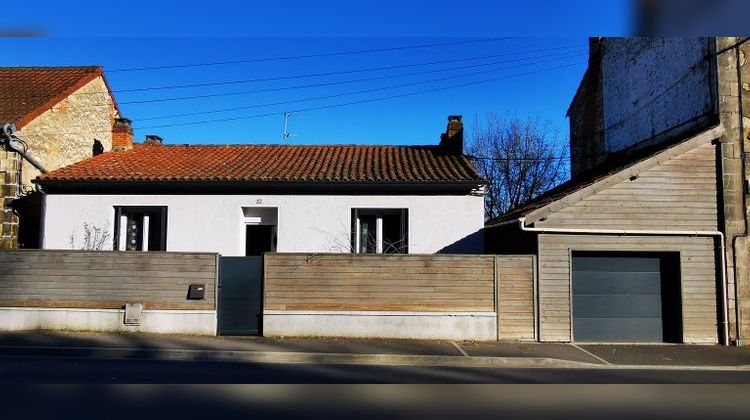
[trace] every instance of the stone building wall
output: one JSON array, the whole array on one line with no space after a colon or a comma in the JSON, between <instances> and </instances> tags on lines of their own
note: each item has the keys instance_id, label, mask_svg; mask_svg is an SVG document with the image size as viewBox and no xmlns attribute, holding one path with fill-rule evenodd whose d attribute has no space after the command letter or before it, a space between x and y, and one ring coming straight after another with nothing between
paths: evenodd
<instances>
[{"instance_id":1,"label":"stone building wall","mask_svg":"<svg viewBox=\"0 0 750 420\"><path fill-rule=\"evenodd\" d=\"M93 140L101 141L105 151L111 150L112 128L114 120L118 115L115 106L102 77L98 77L90 82L56 105L19 129L20 134L29 147L28 153L38 159L47 170L51 170L74 163L92 156ZM33 187L32 181L40 172L26 161L22 169L22 184L25 191Z\"/></svg>"},{"instance_id":2,"label":"stone building wall","mask_svg":"<svg viewBox=\"0 0 750 420\"><path fill-rule=\"evenodd\" d=\"M13 249L18 247L18 232L19 222L18 217L14 214L11 204L18 195L18 183L17 177L19 161L19 156L15 153L6 151L0 148L0 249Z\"/></svg>"},{"instance_id":3,"label":"stone building wall","mask_svg":"<svg viewBox=\"0 0 750 420\"><path fill-rule=\"evenodd\" d=\"M740 339L741 344L747 344L750 331L750 240L748 236L748 222L750 215L747 205L747 186L748 172L747 151L750 151L750 87L747 83L750 79L750 69L746 62L747 55L750 50L750 42L734 46L743 39L734 37L717 38L717 49L720 53L717 58L719 81L718 85L720 102L721 120L726 132L721 141L721 166L723 190L724 230L726 238L729 292L730 330L733 339Z\"/></svg>"},{"instance_id":4,"label":"stone building wall","mask_svg":"<svg viewBox=\"0 0 750 420\"><path fill-rule=\"evenodd\" d=\"M105 152L110 150L112 141L112 128L114 120L118 116L117 109L102 77L98 77L87 84L18 130L17 134L28 146L28 153L35 158L49 171L74 163L92 156L94 140L100 141ZM33 191L35 187L31 181L41 173L17 154L0 148L0 249L18 248L19 218L10 205L18 198ZM18 165L21 165L20 180L18 174Z\"/></svg>"},{"instance_id":5,"label":"stone building wall","mask_svg":"<svg viewBox=\"0 0 750 420\"><path fill-rule=\"evenodd\" d=\"M601 39L592 37L589 42L589 61L588 68L573 99L567 112L570 122L570 132L571 178L575 178L603 162L606 156L603 131L603 118L601 60Z\"/></svg>"},{"instance_id":6,"label":"stone building wall","mask_svg":"<svg viewBox=\"0 0 750 420\"><path fill-rule=\"evenodd\" d=\"M640 148L675 141L717 124L716 65L711 56L714 49L712 38L591 38L589 42L589 66L569 110L571 149L571 169L573 177L596 166L612 153L627 154Z\"/></svg>"}]
</instances>

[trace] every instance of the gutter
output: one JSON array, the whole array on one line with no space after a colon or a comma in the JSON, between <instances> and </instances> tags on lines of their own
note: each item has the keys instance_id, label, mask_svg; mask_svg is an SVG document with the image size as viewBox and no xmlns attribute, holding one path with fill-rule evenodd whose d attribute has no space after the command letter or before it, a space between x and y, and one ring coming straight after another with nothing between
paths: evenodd
<instances>
[{"instance_id":1,"label":"gutter","mask_svg":"<svg viewBox=\"0 0 750 420\"><path fill-rule=\"evenodd\" d=\"M417 181L383 182L368 181L362 182L334 181L275 181L207 180L134 180L130 181L116 180L71 180L49 179L43 177L32 181L48 191L63 193L68 192L81 192L102 191L124 193L167 192L171 194L221 193L234 194L253 192L277 191L281 189L302 194L313 194L329 192L359 194L378 192L382 193L405 192L429 195L450 193L466 195L480 189L485 185L482 180L452 181Z\"/></svg>"},{"instance_id":2,"label":"gutter","mask_svg":"<svg viewBox=\"0 0 750 420\"><path fill-rule=\"evenodd\" d=\"M645 230L615 229L580 229L558 228L538 228L526 226L526 217L520 217L520 218L503 222L494 225L492 227L518 223L521 231L533 233L574 234L628 235L655 236L689 236L712 237L719 238L719 250L721 261L721 291L723 304L722 313L722 318L723 344L729 346L729 325L728 327L729 313L727 276L726 273L727 269L724 238L724 233L720 231L687 231Z\"/></svg>"},{"instance_id":3,"label":"gutter","mask_svg":"<svg viewBox=\"0 0 750 420\"><path fill-rule=\"evenodd\" d=\"M3 142L10 151L16 152L43 174L48 172L41 163L32 156L28 154L27 150L28 150L26 143L15 135L16 130L13 124L6 123L2 125L2 135L4 138Z\"/></svg>"}]
</instances>

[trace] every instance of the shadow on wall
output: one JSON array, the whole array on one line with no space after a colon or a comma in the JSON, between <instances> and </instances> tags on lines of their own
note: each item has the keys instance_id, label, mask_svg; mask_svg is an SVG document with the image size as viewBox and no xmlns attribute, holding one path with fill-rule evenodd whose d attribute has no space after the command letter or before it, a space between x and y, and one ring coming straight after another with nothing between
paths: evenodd
<instances>
[{"instance_id":1,"label":"shadow on wall","mask_svg":"<svg viewBox=\"0 0 750 420\"><path fill-rule=\"evenodd\" d=\"M477 231L457 241L438 250L437 254L476 254L484 252L484 228Z\"/></svg>"},{"instance_id":2,"label":"shadow on wall","mask_svg":"<svg viewBox=\"0 0 750 420\"><path fill-rule=\"evenodd\" d=\"M41 192L32 192L13 201L12 205L14 213L18 216L19 220L18 240L19 248L30 249L40 249L40 236L42 197Z\"/></svg>"}]
</instances>

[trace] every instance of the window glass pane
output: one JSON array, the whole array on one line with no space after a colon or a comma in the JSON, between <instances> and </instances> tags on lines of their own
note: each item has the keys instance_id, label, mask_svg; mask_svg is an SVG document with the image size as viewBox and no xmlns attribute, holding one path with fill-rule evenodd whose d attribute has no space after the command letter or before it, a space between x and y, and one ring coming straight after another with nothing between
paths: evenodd
<instances>
[{"instance_id":1,"label":"window glass pane","mask_svg":"<svg viewBox=\"0 0 750 420\"><path fill-rule=\"evenodd\" d=\"M359 253L375 253L377 248L376 216L374 215L360 215L359 219L360 227Z\"/></svg>"},{"instance_id":2,"label":"window glass pane","mask_svg":"<svg viewBox=\"0 0 750 420\"><path fill-rule=\"evenodd\" d=\"M383 253L403 253L406 243L405 233L402 228L402 217L400 212L395 214L382 214L383 223L382 246Z\"/></svg>"},{"instance_id":3,"label":"window glass pane","mask_svg":"<svg viewBox=\"0 0 750 420\"><path fill-rule=\"evenodd\" d=\"M358 245L357 252L364 253L374 253L379 251L383 253L408 253L408 209L354 209L352 212L354 221L358 222L358 226L353 225L353 232L355 228L359 228ZM380 232L377 231L378 227L378 218L382 221L380 228Z\"/></svg>"},{"instance_id":4,"label":"window glass pane","mask_svg":"<svg viewBox=\"0 0 750 420\"><path fill-rule=\"evenodd\" d=\"M159 212L149 213L148 248L149 251L162 251L166 249L163 243L164 238L163 231L164 230L162 216Z\"/></svg>"},{"instance_id":5,"label":"window glass pane","mask_svg":"<svg viewBox=\"0 0 750 420\"><path fill-rule=\"evenodd\" d=\"M131 251L142 250L143 221L142 215L135 214L127 215L126 236L126 250Z\"/></svg>"},{"instance_id":6,"label":"window glass pane","mask_svg":"<svg viewBox=\"0 0 750 420\"><path fill-rule=\"evenodd\" d=\"M116 215L120 215L125 217L124 226L119 226L120 218L118 217L116 221L118 227L115 233L115 249L120 249L120 235L124 235L124 250L133 251L143 251L144 241L144 234L148 234L148 251L166 251L166 245L165 241L166 235L166 207L116 207ZM144 223L145 216L148 216L148 229L145 229Z\"/></svg>"}]
</instances>

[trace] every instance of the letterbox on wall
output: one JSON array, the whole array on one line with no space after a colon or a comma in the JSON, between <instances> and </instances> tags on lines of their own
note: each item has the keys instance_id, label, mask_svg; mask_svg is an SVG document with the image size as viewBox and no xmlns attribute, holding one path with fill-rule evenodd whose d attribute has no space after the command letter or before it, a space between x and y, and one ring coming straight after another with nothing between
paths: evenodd
<instances>
[{"instance_id":1,"label":"letterbox on wall","mask_svg":"<svg viewBox=\"0 0 750 420\"><path fill-rule=\"evenodd\" d=\"M205 298L205 284L190 284L187 298L190 300L201 300Z\"/></svg>"}]
</instances>

